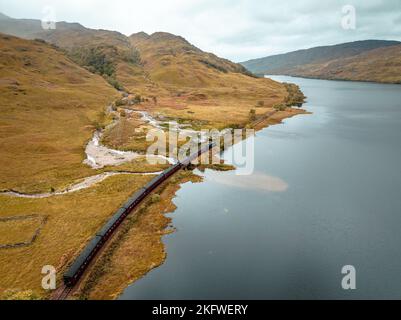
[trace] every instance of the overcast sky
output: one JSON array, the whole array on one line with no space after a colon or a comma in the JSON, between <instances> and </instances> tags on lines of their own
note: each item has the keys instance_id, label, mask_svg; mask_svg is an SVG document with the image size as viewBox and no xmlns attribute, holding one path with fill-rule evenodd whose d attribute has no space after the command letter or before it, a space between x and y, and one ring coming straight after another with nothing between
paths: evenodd
<instances>
[{"instance_id":1,"label":"overcast sky","mask_svg":"<svg viewBox=\"0 0 401 320\"><path fill-rule=\"evenodd\" d=\"M0 12L15 18L30 18L41 19L45 16L46 6L52 6L57 21L78 22L89 28L116 30L128 35L141 31L152 33L156 31L165 31L180 35L203 50L212 52L237 62L249 59L321 45L333 44L364 39L388 39L401 40L401 0L192 0L24 0L0 0ZM345 15L342 11L344 5L353 5L356 11L356 29L345 29L341 26Z\"/></svg>"}]
</instances>

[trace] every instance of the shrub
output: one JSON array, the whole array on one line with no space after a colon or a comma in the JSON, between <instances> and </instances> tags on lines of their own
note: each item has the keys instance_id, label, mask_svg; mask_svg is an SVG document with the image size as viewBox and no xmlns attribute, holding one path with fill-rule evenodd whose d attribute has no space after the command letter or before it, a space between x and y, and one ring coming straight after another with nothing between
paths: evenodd
<instances>
[{"instance_id":1,"label":"shrub","mask_svg":"<svg viewBox=\"0 0 401 320\"><path fill-rule=\"evenodd\" d=\"M228 71L227 69L220 65L218 65L210 61L201 59L200 58L199 62L205 65L209 68L212 68L224 73L227 73Z\"/></svg>"},{"instance_id":2,"label":"shrub","mask_svg":"<svg viewBox=\"0 0 401 320\"><path fill-rule=\"evenodd\" d=\"M161 198L159 194L153 194L151 197L151 203L155 203L160 202Z\"/></svg>"},{"instance_id":3,"label":"shrub","mask_svg":"<svg viewBox=\"0 0 401 320\"><path fill-rule=\"evenodd\" d=\"M264 101L258 101L256 106L259 107L264 107L265 103Z\"/></svg>"},{"instance_id":4,"label":"shrub","mask_svg":"<svg viewBox=\"0 0 401 320\"><path fill-rule=\"evenodd\" d=\"M124 89L124 88L115 78L107 76L104 76L108 83L113 86L116 90L123 91Z\"/></svg>"},{"instance_id":5,"label":"shrub","mask_svg":"<svg viewBox=\"0 0 401 320\"><path fill-rule=\"evenodd\" d=\"M80 65L85 66L97 73L101 75L112 76L115 72L115 66L111 58L104 53L104 48L98 47L92 47L90 48L74 48L70 53L71 58Z\"/></svg>"},{"instance_id":6,"label":"shrub","mask_svg":"<svg viewBox=\"0 0 401 320\"><path fill-rule=\"evenodd\" d=\"M274 109L276 109L278 111L284 111L287 107L286 105L282 104L277 104L279 105L274 105Z\"/></svg>"},{"instance_id":7,"label":"shrub","mask_svg":"<svg viewBox=\"0 0 401 320\"><path fill-rule=\"evenodd\" d=\"M130 51L120 52L119 55L123 61L134 64L141 64L141 58L139 52L135 49L131 49Z\"/></svg>"},{"instance_id":8,"label":"shrub","mask_svg":"<svg viewBox=\"0 0 401 320\"><path fill-rule=\"evenodd\" d=\"M230 124L225 128L234 129L242 129L242 127L238 124Z\"/></svg>"},{"instance_id":9,"label":"shrub","mask_svg":"<svg viewBox=\"0 0 401 320\"><path fill-rule=\"evenodd\" d=\"M287 98L286 99L286 105L290 107L291 106L296 106L301 107L303 103L304 103L306 98L305 96L297 85L288 83L283 83L287 90L288 94Z\"/></svg>"},{"instance_id":10,"label":"shrub","mask_svg":"<svg viewBox=\"0 0 401 320\"><path fill-rule=\"evenodd\" d=\"M104 125L99 121L94 121L92 122L93 128L94 126L96 130L99 131L103 129L104 127Z\"/></svg>"},{"instance_id":11,"label":"shrub","mask_svg":"<svg viewBox=\"0 0 401 320\"><path fill-rule=\"evenodd\" d=\"M256 119L256 113L255 109L251 109L249 113L249 120L251 121L255 121Z\"/></svg>"},{"instance_id":12,"label":"shrub","mask_svg":"<svg viewBox=\"0 0 401 320\"><path fill-rule=\"evenodd\" d=\"M126 104L125 103L124 100L120 99L115 102L116 107L122 106Z\"/></svg>"},{"instance_id":13,"label":"shrub","mask_svg":"<svg viewBox=\"0 0 401 320\"><path fill-rule=\"evenodd\" d=\"M43 44L46 44L46 41L42 39L37 38L33 40L35 41L35 42Z\"/></svg>"}]
</instances>

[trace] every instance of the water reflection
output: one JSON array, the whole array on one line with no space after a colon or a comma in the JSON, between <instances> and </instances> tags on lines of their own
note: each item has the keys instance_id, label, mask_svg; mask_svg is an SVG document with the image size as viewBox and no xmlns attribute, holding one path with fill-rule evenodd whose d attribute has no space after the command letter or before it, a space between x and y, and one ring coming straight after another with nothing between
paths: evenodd
<instances>
[{"instance_id":1,"label":"water reflection","mask_svg":"<svg viewBox=\"0 0 401 320\"><path fill-rule=\"evenodd\" d=\"M279 77L275 79L300 85L308 99L305 108L313 114L288 118L283 123L258 132L255 141L255 173L249 176L236 176L234 172L204 172L205 183L183 185L174 201L178 209L171 215L176 232L163 238L167 253L167 259L164 264L127 288L120 299L392 299L401 297L400 213L401 207L401 172L399 168L401 161L401 86ZM357 268L357 290L342 290L342 266L350 264Z\"/></svg>"},{"instance_id":2,"label":"water reflection","mask_svg":"<svg viewBox=\"0 0 401 320\"><path fill-rule=\"evenodd\" d=\"M236 175L230 172L223 173L214 171L208 170L206 176L208 181L214 182L220 184L227 185L227 186L267 192L284 192L288 189L288 185L285 181L278 177L268 175L264 173L260 172L256 172L251 175Z\"/></svg>"}]
</instances>

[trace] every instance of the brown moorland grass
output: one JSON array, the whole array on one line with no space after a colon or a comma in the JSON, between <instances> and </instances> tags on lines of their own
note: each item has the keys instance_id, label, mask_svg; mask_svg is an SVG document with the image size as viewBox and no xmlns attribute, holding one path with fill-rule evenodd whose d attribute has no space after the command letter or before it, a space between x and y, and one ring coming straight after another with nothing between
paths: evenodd
<instances>
[{"instance_id":1,"label":"brown moorland grass","mask_svg":"<svg viewBox=\"0 0 401 320\"><path fill-rule=\"evenodd\" d=\"M1 150L0 171L0 190L11 189L28 193L47 192L52 188L59 189L85 177L109 170L138 172L157 171L166 167L148 165L139 160L116 167L93 170L82 163L85 145L92 135L94 129L110 122L104 111L106 106L116 99L118 94L99 76L94 75L79 67L52 46L35 41L27 41L0 35L0 146ZM178 37L162 34L153 39L151 44L144 42L142 47L138 45L144 67L119 64L116 73L133 94L140 94L146 99L134 108L147 110L151 114L190 123L196 128L225 128L233 125L241 127L251 124L250 111L254 108L257 119L271 113L276 105L285 103L289 93L283 85L267 79L258 79L248 76L235 64L200 51ZM36 240L30 247L2 250L0 257L0 296L8 297L7 290L15 292L32 292L21 297L49 296L40 287L42 265L48 264L57 266L59 284L62 273L96 231L127 198L130 194L150 180L152 176L136 176L123 175L112 177L90 188L66 195L40 199L22 199L0 195L0 217L35 213L49 217ZM100 264L95 265L94 273L89 273L89 286L82 294L91 298L113 298L130 282L138 278L164 261L164 252L161 237L169 220L162 214L174 210L171 201L180 181L184 181L190 173L180 173L181 178L173 177L160 196L161 200L150 205L136 218L128 220L122 233L100 259ZM143 135L147 129L139 119L126 117L121 123L105 134L105 142L116 148L130 150L144 150ZM288 108L273 115L266 125L301 111ZM19 225L21 234L15 234L24 237L31 233L28 226ZM157 96L157 102L152 101L152 96Z\"/></svg>"},{"instance_id":2,"label":"brown moorland grass","mask_svg":"<svg viewBox=\"0 0 401 320\"><path fill-rule=\"evenodd\" d=\"M199 122L203 127L221 129L232 125L239 126L245 126L249 119L249 112L262 101L264 109L256 110L260 114L265 113L275 105L285 102L289 94L284 85L268 79L251 77L242 66L203 51L197 48L181 37L166 33L159 32L151 35L143 33L135 34L130 37L130 41L140 54L143 68L141 72L133 72L131 79L138 77L144 81L139 81L132 85L121 80L131 93L140 95L149 102L142 102L139 108L148 110L154 115L158 114L173 119L187 120L193 123ZM158 99L155 103L151 100L154 96ZM121 67L121 71L128 71Z\"/></svg>"},{"instance_id":3,"label":"brown moorland grass","mask_svg":"<svg viewBox=\"0 0 401 320\"><path fill-rule=\"evenodd\" d=\"M111 177L91 188L61 196L42 199L30 199L14 198L0 195L0 201L1 205L0 218L17 215L25 215L33 213L48 217L46 222L36 240L31 246L11 249L0 249L0 297L8 290L26 291L31 290L40 296L49 296L41 287L41 268L46 265L54 265L57 269L58 284L60 284L62 275L68 265L95 233L130 195L150 180L153 176L139 176L121 175ZM30 238L33 226L20 224L15 227L21 230L10 239ZM6 238L1 241L10 241Z\"/></svg>"},{"instance_id":4,"label":"brown moorland grass","mask_svg":"<svg viewBox=\"0 0 401 320\"><path fill-rule=\"evenodd\" d=\"M5 190L10 189L30 193L48 192L52 188L61 189L85 177L105 171L129 171L138 172L157 171L165 167L148 165L142 159L116 167L108 167L101 170L94 170L83 164L85 143L92 137L94 129L110 121L104 114L105 107L120 95L100 77L92 74L72 62L62 53L50 46L41 42L24 40L0 34L0 177L0 189ZM0 249L0 296L8 290L13 290L17 292L33 290L35 296L48 296L40 287L42 265L50 264L56 266L59 271L59 282L63 270L93 234L127 198L130 194L150 180L152 176L136 176L123 175L112 177L88 189L66 195L40 199L13 198L5 195L0 195L0 218L18 215L29 215L33 213L48 218L35 242L31 246L18 248ZM34 220L27 221L0 222L1 237L0 242L5 244L29 240L37 229ZM33 296L21 294L26 298Z\"/></svg>"},{"instance_id":5,"label":"brown moorland grass","mask_svg":"<svg viewBox=\"0 0 401 320\"><path fill-rule=\"evenodd\" d=\"M148 139L147 136L152 127L134 119L128 119L124 118L115 126L109 130L106 130L102 142L109 147L119 149L119 150L139 152L145 156L146 152L151 145L157 142L157 140ZM165 146L167 154L168 150L169 135L168 128L164 128L166 144ZM178 142L178 147L184 144L189 138L187 139L180 139Z\"/></svg>"},{"instance_id":6,"label":"brown moorland grass","mask_svg":"<svg viewBox=\"0 0 401 320\"><path fill-rule=\"evenodd\" d=\"M60 52L48 45L40 42L24 40L0 34L0 190L13 189L23 192L47 192L52 187L57 187L73 180L93 174L92 170L83 164L85 143L91 138L96 122L107 122L104 114L105 106L115 99L117 92L100 77L92 74L73 63Z\"/></svg>"},{"instance_id":7,"label":"brown moorland grass","mask_svg":"<svg viewBox=\"0 0 401 320\"><path fill-rule=\"evenodd\" d=\"M125 221L115 236L104 251L91 272L80 285L78 289L74 294L73 298L86 299L114 299L118 297L128 284L137 280L154 268L162 264L166 256L165 250L162 240L162 236L170 232L166 228L171 221L171 218L165 216L166 213L173 212L176 208L172 200L179 188L179 184L191 181L194 183L201 181L200 177L195 175L190 171L181 171L167 182L156 190L156 194L160 194L156 201L149 200L138 210Z\"/></svg>"}]
</instances>

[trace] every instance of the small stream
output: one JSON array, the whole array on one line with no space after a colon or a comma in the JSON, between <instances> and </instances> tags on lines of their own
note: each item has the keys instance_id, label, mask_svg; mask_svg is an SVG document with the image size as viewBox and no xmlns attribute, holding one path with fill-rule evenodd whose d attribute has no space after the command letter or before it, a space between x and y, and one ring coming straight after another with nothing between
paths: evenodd
<instances>
[{"instance_id":1,"label":"small stream","mask_svg":"<svg viewBox=\"0 0 401 320\"><path fill-rule=\"evenodd\" d=\"M117 119L110 124L102 131L95 131L93 136L85 148L86 159L82 162L94 169L100 169L106 166L117 166L145 156L142 154L129 151L122 151L109 148L101 143L101 140L105 130L111 129L113 127L118 124L119 118L117 114ZM162 172L145 172L141 173L118 171L111 171L98 174L85 178L81 181L72 184L64 190L37 194L22 193L14 190L7 190L0 193L0 194L12 197L37 199L63 195L89 188L99 183L112 176L124 174L131 175L157 175ZM141 111L135 111L128 109L124 109L128 113L138 112L142 117L144 121L150 123L152 126L159 127L158 122L145 112ZM176 163L176 160L171 158L156 155L155 157L165 159L168 163L172 164ZM112 112L111 107L108 112Z\"/></svg>"},{"instance_id":2,"label":"small stream","mask_svg":"<svg viewBox=\"0 0 401 320\"><path fill-rule=\"evenodd\" d=\"M16 197L23 198L46 198L54 196L63 195L74 192L91 187L96 184L99 183L112 176L125 174L128 175L158 175L162 173L161 171L159 172L147 172L143 173L123 172L107 172L85 178L82 181L72 185L64 190L57 192L53 192L37 194L28 194L22 193L15 191L5 191L0 194Z\"/></svg>"},{"instance_id":3,"label":"small stream","mask_svg":"<svg viewBox=\"0 0 401 320\"><path fill-rule=\"evenodd\" d=\"M109 166L118 166L123 164L145 156L146 155L130 151L122 151L110 148L101 143L102 138L105 131L110 129L117 125L120 120L120 116L109 107L108 112L114 114L117 118L102 131L95 131L92 138L88 143L85 149L86 159L82 162L94 169L100 169ZM122 174L139 175L157 175L162 172L149 172L139 173L115 171L113 172L106 172L88 177L79 182L71 184L68 188L60 191L51 192L36 194L21 193L14 190L7 190L0 193L11 197L28 198L45 198L67 194L91 187L103 181L109 177ZM204 142L208 136L202 132L186 128L190 125L184 124L179 124L175 122L157 120L144 111L136 111L124 108L127 114L137 113L141 116L141 120L157 129L164 129L167 124L171 130L181 133L197 137L194 141ZM177 161L176 159L160 155L155 155L154 158L160 158L171 164L175 164Z\"/></svg>"}]
</instances>

